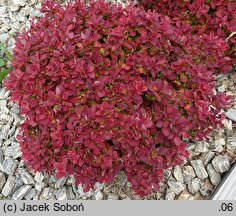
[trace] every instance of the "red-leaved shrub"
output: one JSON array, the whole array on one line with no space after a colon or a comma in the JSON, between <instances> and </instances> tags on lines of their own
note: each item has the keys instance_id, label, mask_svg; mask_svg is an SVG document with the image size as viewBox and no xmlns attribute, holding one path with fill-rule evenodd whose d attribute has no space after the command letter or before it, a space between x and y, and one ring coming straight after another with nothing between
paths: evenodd
<instances>
[{"instance_id":1,"label":"red-leaved shrub","mask_svg":"<svg viewBox=\"0 0 236 216\"><path fill-rule=\"evenodd\" d=\"M214 34L220 37L225 40L229 37L228 44L228 49L224 56L228 56L232 59L232 64L236 64L236 36L231 36L232 33L236 32L236 0L139 0L139 5L143 6L146 10L153 9L162 14L167 15L171 18L176 22L185 21L193 27L192 32L200 34L214 32Z\"/></svg>"},{"instance_id":2,"label":"red-leaved shrub","mask_svg":"<svg viewBox=\"0 0 236 216\"><path fill-rule=\"evenodd\" d=\"M142 196L152 192L152 187L158 190L159 186L158 182L162 179L164 169L182 163L184 158L189 157L183 138L194 138L203 139L215 128L222 125L223 114L220 110L229 104L230 97L214 91L214 81L211 75L218 70L230 70L229 59L222 56L227 47L225 41L211 34L199 36L186 33L184 25L179 27L173 26L170 19L155 12L147 12L132 5L125 8L101 1L93 2L88 6L79 1L65 5L47 0L42 7L43 16L27 30L18 35L14 51L13 70L4 82L6 88L11 90L11 99L18 103L25 120L21 127L22 133L19 137L24 160L36 171L44 170L49 173L57 172L58 177L73 174L77 183L82 183L85 190L89 190L97 182L110 182L121 170L125 172L136 193Z\"/></svg>"}]
</instances>

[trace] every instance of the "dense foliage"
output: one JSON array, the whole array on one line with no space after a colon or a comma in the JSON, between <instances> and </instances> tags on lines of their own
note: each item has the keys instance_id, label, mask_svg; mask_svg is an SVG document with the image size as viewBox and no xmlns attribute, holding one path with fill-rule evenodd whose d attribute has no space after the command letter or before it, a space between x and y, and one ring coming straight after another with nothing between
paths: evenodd
<instances>
[{"instance_id":1,"label":"dense foliage","mask_svg":"<svg viewBox=\"0 0 236 216\"><path fill-rule=\"evenodd\" d=\"M185 21L187 23L192 27L192 32L196 34L200 34L213 32L214 34L223 39L227 39L228 44L228 48L225 54L225 56L231 57L232 63L236 64L236 36L232 36L232 33L236 33L236 0L139 0L139 5L143 6L147 10L152 9L162 14L170 17L173 21L177 23Z\"/></svg>"},{"instance_id":2,"label":"dense foliage","mask_svg":"<svg viewBox=\"0 0 236 216\"><path fill-rule=\"evenodd\" d=\"M50 173L56 172L58 177L74 174L77 183L82 183L86 191L97 182L110 182L120 171L124 170L135 191L143 196L160 187L158 183L162 178L163 170L174 165L181 164L188 155L183 137L203 139L215 128L222 125L223 114L220 110L229 104L230 97L214 91L214 81L211 75L219 70L225 72L231 69L230 59L223 56L227 48L226 42L213 34L197 36L187 32L188 27L184 25L176 27L168 17L150 11L146 12L141 8L129 6L124 9L120 6L100 1L92 2L86 7L83 2L77 1L64 6L47 0L42 9L44 15L27 30L18 35L12 63L14 70L4 82L7 89L11 89L11 99L19 104L22 114L26 118L21 127L20 141L24 159L34 170L44 170Z\"/></svg>"}]
</instances>

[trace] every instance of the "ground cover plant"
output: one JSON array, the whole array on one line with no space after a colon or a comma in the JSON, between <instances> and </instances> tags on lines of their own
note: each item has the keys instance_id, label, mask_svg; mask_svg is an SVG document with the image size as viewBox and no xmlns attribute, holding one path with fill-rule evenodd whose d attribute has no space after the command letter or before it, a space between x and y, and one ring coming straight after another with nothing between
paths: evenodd
<instances>
[{"instance_id":1,"label":"ground cover plant","mask_svg":"<svg viewBox=\"0 0 236 216\"><path fill-rule=\"evenodd\" d=\"M3 43L0 43L0 82L2 82L2 81L9 73L12 69L11 67L7 67L7 61L12 61L12 56L11 54Z\"/></svg>"},{"instance_id":2,"label":"ground cover plant","mask_svg":"<svg viewBox=\"0 0 236 216\"><path fill-rule=\"evenodd\" d=\"M222 125L224 117L222 109L228 106L231 98L224 93L215 93L213 74L231 70L231 59L224 56L228 46L225 40L213 34L194 35L185 24L178 26L168 17L153 11L146 11L142 8L131 5L123 8L119 5L99 1L90 2L86 7L83 1L70 2L63 6L59 2L45 1L42 7L43 16L37 21L33 21L29 30L25 30L17 36L12 65L14 69L4 81L4 85L11 91L11 100L19 104L21 113L26 119L21 125L21 132L18 137L20 142L24 160L36 171L44 170L48 173L56 173L58 177L74 175L77 184L82 183L85 191L93 187L96 181L109 183L121 170L125 172L136 193L143 196L159 189L159 183L163 175L163 170L182 163L189 155L186 146L186 139L206 139L212 130Z\"/></svg>"}]
</instances>

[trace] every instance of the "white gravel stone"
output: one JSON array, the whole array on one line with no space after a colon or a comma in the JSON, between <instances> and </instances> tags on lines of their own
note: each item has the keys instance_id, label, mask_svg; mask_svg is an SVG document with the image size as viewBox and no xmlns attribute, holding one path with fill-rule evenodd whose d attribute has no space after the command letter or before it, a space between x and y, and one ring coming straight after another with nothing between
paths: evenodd
<instances>
[{"instance_id":1,"label":"white gravel stone","mask_svg":"<svg viewBox=\"0 0 236 216\"><path fill-rule=\"evenodd\" d=\"M24 198L27 200L32 200L37 193L36 189L34 188L32 188L25 196Z\"/></svg>"},{"instance_id":2,"label":"white gravel stone","mask_svg":"<svg viewBox=\"0 0 236 216\"><path fill-rule=\"evenodd\" d=\"M67 196L66 189L67 188L63 187L62 188L55 190L54 194L57 200L67 200Z\"/></svg>"},{"instance_id":3,"label":"white gravel stone","mask_svg":"<svg viewBox=\"0 0 236 216\"><path fill-rule=\"evenodd\" d=\"M44 178L44 174L41 172L37 172L34 178L35 181L39 183L41 183L42 182Z\"/></svg>"},{"instance_id":4,"label":"white gravel stone","mask_svg":"<svg viewBox=\"0 0 236 216\"><path fill-rule=\"evenodd\" d=\"M200 184L200 188L199 190L201 194L205 197L209 197L210 196L212 192L214 187L213 186L207 178L206 180L201 182Z\"/></svg>"},{"instance_id":5,"label":"white gravel stone","mask_svg":"<svg viewBox=\"0 0 236 216\"><path fill-rule=\"evenodd\" d=\"M42 15L43 14L39 11L41 10L35 10L31 13L31 17L41 17Z\"/></svg>"},{"instance_id":6,"label":"white gravel stone","mask_svg":"<svg viewBox=\"0 0 236 216\"><path fill-rule=\"evenodd\" d=\"M0 126L4 124L11 124L14 120L14 118L13 117L8 115L7 113L1 112L0 113ZM1 137L0 139L2 139Z\"/></svg>"},{"instance_id":7,"label":"white gravel stone","mask_svg":"<svg viewBox=\"0 0 236 216\"><path fill-rule=\"evenodd\" d=\"M184 183L182 171L181 167L178 165L174 168L174 174L173 172L175 179L179 182Z\"/></svg>"},{"instance_id":8,"label":"white gravel stone","mask_svg":"<svg viewBox=\"0 0 236 216\"><path fill-rule=\"evenodd\" d=\"M193 178L189 184L188 185L188 189L190 193L195 194L197 193L200 187L200 182L202 181L198 178Z\"/></svg>"},{"instance_id":9,"label":"white gravel stone","mask_svg":"<svg viewBox=\"0 0 236 216\"><path fill-rule=\"evenodd\" d=\"M6 197L8 197L13 191L15 183L15 177L10 175L11 176L8 176L7 182L5 184L2 190L2 194Z\"/></svg>"},{"instance_id":10,"label":"white gravel stone","mask_svg":"<svg viewBox=\"0 0 236 216\"><path fill-rule=\"evenodd\" d=\"M225 139L223 138L218 139L216 140L211 143L211 147L213 147L213 150L218 152L222 152L224 148L223 147L225 144Z\"/></svg>"},{"instance_id":11,"label":"white gravel stone","mask_svg":"<svg viewBox=\"0 0 236 216\"><path fill-rule=\"evenodd\" d=\"M22 152L21 152L19 143L14 143L16 144L6 147L6 148L4 152L4 155L7 157L12 157L14 159L18 158L22 156Z\"/></svg>"},{"instance_id":12,"label":"white gravel stone","mask_svg":"<svg viewBox=\"0 0 236 216\"><path fill-rule=\"evenodd\" d=\"M19 169L18 171L25 185L26 184L34 184L35 182L33 178L30 174L30 173L23 169Z\"/></svg>"},{"instance_id":13,"label":"white gravel stone","mask_svg":"<svg viewBox=\"0 0 236 216\"><path fill-rule=\"evenodd\" d=\"M103 195L99 189L96 189L94 193L95 199L98 200L102 200L103 199Z\"/></svg>"},{"instance_id":14,"label":"white gravel stone","mask_svg":"<svg viewBox=\"0 0 236 216\"><path fill-rule=\"evenodd\" d=\"M187 143L187 150L189 151L193 151L194 150L196 146L195 143Z\"/></svg>"},{"instance_id":15,"label":"white gravel stone","mask_svg":"<svg viewBox=\"0 0 236 216\"><path fill-rule=\"evenodd\" d=\"M226 116L227 118L232 120L232 121L236 122L236 109L230 108L232 109L230 109L226 112Z\"/></svg>"},{"instance_id":16,"label":"white gravel stone","mask_svg":"<svg viewBox=\"0 0 236 216\"><path fill-rule=\"evenodd\" d=\"M13 138L9 138L11 139L6 140L3 145L6 146L8 146L12 144Z\"/></svg>"},{"instance_id":17,"label":"white gravel stone","mask_svg":"<svg viewBox=\"0 0 236 216\"><path fill-rule=\"evenodd\" d=\"M16 180L15 178L15 183L13 191L18 190L22 185L23 187L24 183L19 173L16 172L15 174Z\"/></svg>"},{"instance_id":18,"label":"white gravel stone","mask_svg":"<svg viewBox=\"0 0 236 216\"><path fill-rule=\"evenodd\" d=\"M172 190L168 189L167 188L167 192L165 196L165 200L174 200L175 196L175 194Z\"/></svg>"},{"instance_id":19,"label":"white gravel stone","mask_svg":"<svg viewBox=\"0 0 236 216\"><path fill-rule=\"evenodd\" d=\"M234 137L228 137L228 140L227 140L229 144L236 147L236 136Z\"/></svg>"},{"instance_id":20,"label":"white gravel stone","mask_svg":"<svg viewBox=\"0 0 236 216\"><path fill-rule=\"evenodd\" d=\"M3 171L3 168L4 156L2 149L0 149L0 171Z\"/></svg>"},{"instance_id":21,"label":"white gravel stone","mask_svg":"<svg viewBox=\"0 0 236 216\"><path fill-rule=\"evenodd\" d=\"M226 130L231 131L233 129L232 125L232 121L230 119L226 119L222 121L224 125Z\"/></svg>"},{"instance_id":22,"label":"white gravel stone","mask_svg":"<svg viewBox=\"0 0 236 216\"><path fill-rule=\"evenodd\" d=\"M14 200L22 200L27 193L31 190L32 186L28 185L24 185L22 186L16 191L15 192L12 197L11 199Z\"/></svg>"},{"instance_id":23,"label":"white gravel stone","mask_svg":"<svg viewBox=\"0 0 236 216\"><path fill-rule=\"evenodd\" d=\"M35 188L39 191L40 191L44 188L46 187L46 183L44 182L36 182L35 184Z\"/></svg>"},{"instance_id":24,"label":"white gravel stone","mask_svg":"<svg viewBox=\"0 0 236 216\"><path fill-rule=\"evenodd\" d=\"M77 186L77 193L84 198L86 198L90 197L94 195L94 191L91 190L87 192L84 192L82 185L81 184Z\"/></svg>"},{"instance_id":25,"label":"white gravel stone","mask_svg":"<svg viewBox=\"0 0 236 216\"><path fill-rule=\"evenodd\" d=\"M217 156L212 160L212 164L215 170L220 173L223 173L229 170L230 168L230 162L228 157L227 156L223 156L219 155L221 156Z\"/></svg>"},{"instance_id":26,"label":"white gravel stone","mask_svg":"<svg viewBox=\"0 0 236 216\"><path fill-rule=\"evenodd\" d=\"M52 199L54 196L54 192L55 190L53 188L47 187L45 188L44 188L42 193L41 196L42 199Z\"/></svg>"},{"instance_id":27,"label":"white gravel stone","mask_svg":"<svg viewBox=\"0 0 236 216\"><path fill-rule=\"evenodd\" d=\"M75 200L76 197L71 186L68 186L66 189L66 194L68 195L66 195L68 200Z\"/></svg>"},{"instance_id":28,"label":"white gravel stone","mask_svg":"<svg viewBox=\"0 0 236 216\"><path fill-rule=\"evenodd\" d=\"M171 180L169 181L168 182L168 186L170 187L170 191L171 190L177 195L179 195L185 188L184 184L181 183L176 181Z\"/></svg>"},{"instance_id":29,"label":"white gravel stone","mask_svg":"<svg viewBox=\"0 0 236 216\"><path fill-rule=\"evenodd\" d=\"M8 98L10 94L10 90L6 91L5 90L4 97L4 98Z\"/></svg>"},{"instance_id":30,"label":"white gravel stone","mask_svg":"<svg viewBox=\"0 0 236 216\"><path fill-rule=\"evenodd\" d=\"M7 11L7 7L5 6L1 6L0 9L0 17L4 15Z\"/></svg>"},{"instance_id":31,"label":"white gravel stone","mask_svg":"<svg viewBox=\"0 0 236 216\"><path fill-rule=\"evenodd\" d=\"M13 175L17 167L17 165L18 163L14 160L12 158L8 158L4 160L3 165L3 172L7 173L9 175Z\"/></svg>"},{"instance_id":32,"label":"white gravel stone","mask_svg":"<svg viewBox=\"0 0 236 216\"><path fill-rule=\"evenodd\" d=\"M215 154L214 152L208 151L210 152L203 153L201 159L203 162L205 166L214 158Z\"/></svg>"},{"instance_id":33,"label":"white gravel stone","mask_svg":"<svg viewBox=\"0 0 236 216\"><path fill-rule=\"evenodd\" d=\"M187 191L185 190L178 196L178 200L193 200L193 196Z\"/></svg>"},{"instance_id":34,"label":"white gravel stone","mask_svg":"<svg viewBox=\"0 0 236 216\"><path fill-rule=\"evenodd\" d=\"M209 144L205 141L198 141L197 143L196 141L196 146L194 150L195 152L200 153L207 152L210 150L208 148Z\"/></svg>"},{"instance_id":35,"label":"white gravel stone","mask_svg":"<svg viewBox=\"0 0 236 216\"><path fill-rule=\"evenodd\" d=\"M11 12L15 12L19 11L20 7L19 5L14 5L10 6L10 8Z\"/></svg>"},{"instance_id":36,"label":"white gravel stone","mask_svg":"<svg viewBox=\"0 0 236 216\"><path fill-rule=\"evenodd\" d=\"M8 137L12 137L14 134L16 130L16 126L11 126L8 134ZM20 153L18 149L17 148L17 153ZM13 144L12 143L12 145L13 145ZM19 147L19 144L18 145ZM15 147L16 147L16 146L15 145ZM21 157L21 154L20 155Z\"/></svg>"},{"instance_id":37,"label":"white gravel stone","mask_svg":"<svg viewBox=\"0 0 236 216\"><path fill-rule=\"evenodd\" d=\"M183 175L184 183L187 184L195 177L196 177L196 174L193 168L194 167L187 165L189 166L184 166L183 169Z\"/></svg>"},{"instance_id":38,"label":"white gravel stone","mask_svg":"<svg viewBox=\"0 0 236 216\"><path fill-rule=\"evenodd\" d=\"M164 170L163 176L164 174L164 180L167 180L165 181L169 180L169 179L171 175L171 171L169 170Z\"/></svg>"},{"instance_id":39,"label":"white gravel stone","mask_svg":"<svg viewBox=\"0 0 236 216\"><path fill-rule=\"evenodd\" d=\"M108 196L108 200L118 200L119 198L117 194L109 194ZM174 193L173 191L172 193Z\"/></svg>"},{"instance_id":40,"label":"white gravel stone","mask_svg":"<svg viewBox=\"0 0 236 216\"><path fill-rule=\"evenodd\" d=\"M211 183L216 186L217 185L221 182L221 175L217 172L215 170L211 164L208 164L207 167L207 172L208 172Z\"/></svg>"},{"instance_id":41,"label":"white gravel stone","mask_svg":"<svg viewBox=\"0 0 236 216\"><path fill-rule=\"evenodd\" d=\"M17 114L21 113L20 112L20 110L17 104L14 104L11 109L11 111Z\"/></svg>"},{"instance_id":42,"label":"white gravel stone","mask_svg":"<svg viewBox=\"0 0 236 216\"><path fill-rule=\"evenodd\" d=\"M4 88L0 88L0 100L8 98L5 96L5 88L3 87Z\"/></svg>"},{"instance_id":43,"label":"white gravel stone","mask_svg":"<svg viewBox=\"0 0 236 216\"><path fill-rule=\"evenodd\" d=\"M6 177L5 177L4 173L0 172L0 191L1 191L6 181Z\"/></svg>"},{"instance_id":44,"label":"white gravel stone","mask_svg":"<svg viewBox=\"0 0 236 216\"><path fill-rule=\"evenodd\" d=\"M2 99L4 100L0 100L0 107L2 108L3 107L7 107L7 103L6 99Z\"/></svg>"},{"instance_id":45,"label":"white gravel stone","mask_svg":"<svg viewBox=\"0 0 236 216\"><path fill-rule=\"evenodd\" d=\"M14 5L18 5L23 7L23 5L24 7L27 2L26 0L10 0L10 4Z\"/></svg>"},{"instance_id":46,"label":"white gravel stone","mask_svg":"<svg viewBox=\"0 0 236 216\"><path fill-rule=\"evenodd\" d=\"M2 34L0 34L0 42L5 44L9 38L9 35L6 33Z\"/></svg>"},{"instance_id":47,"label":"white gravel stone","mask_svg":"<svg viewBox=\"0 0 236 216\"><path fill-rule=\"evenodd\" d=\"M67 181L67 177L63 177L63 178L58 179L55 184L55 188L58 189L62 187L66 182Z\"/></svg>"},{"instance_id":48,"label":"white gravel stone","mask_svg":"<svg viewBox=\"0 0 236 216\"><path fill-rule=\"evenodd\" d=\"M95 185L96 188L100 190L102 190L104 186L104 183L102 183L96 182Z\"/></svg>"},{"instance_id":49,"label":"white gravel stone","mask_svg":"<svg viewBox=\"0 0 236 216\"><path fill-rule=\"evenodd\" d=\"M6 140L8 138L10 129L10 125L3 125L1 126L0 135L0 139L5 139Z\"/></svg>"},{"instance_id":50,"label":"white gravel stone","mask_svg":"<svg viewBox=\"0 0 236 216\"><path fill-rule=\"evenodd\" d=\"M203 162L200 160L192 160L191 163L195 171L197 176L199 176L197 177L201 179L205 179L209 176L208 175L205 169Z\"/></svg>"}]
</instances>

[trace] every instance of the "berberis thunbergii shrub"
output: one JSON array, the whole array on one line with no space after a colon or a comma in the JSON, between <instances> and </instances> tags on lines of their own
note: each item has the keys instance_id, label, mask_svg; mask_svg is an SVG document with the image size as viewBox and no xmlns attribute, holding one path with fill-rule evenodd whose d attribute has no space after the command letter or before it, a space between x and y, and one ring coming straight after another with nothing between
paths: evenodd
<instances>
[{"instance_id":1,"label":"berberis thunbergii shrub","mask_svg":"<svg viewBox=\"0 0 236 216\"><path fill-rule=\"evenodd\" d=\"M225 41L211 34L198 36L186 33L185 26L173 27L170 19L155 12L145 11L132 5L125 8L101 1L91 2L89 6L79 1L69 3L64 6L57 2L45 1L42 8L43 16L26 31L22 32L16 39L16 46L14 50L13 70L3 84L11 91L11 99L19 104L22 113L25 117L25 121L21 126L22 133L19 137L24 160L35 170L44 170L49 173L57 173L58 177L74 174L77 183L82 183L86 191L97 182L110 182L121 170L125 172L136 193L142 196L151 192L153 187L157 191L165 169L181 163L189 155L183 138L194 138L203 139L215 128L222 125L223 114L220 110L228 105L230 98L223 93L215 93L212 74L224 65L223 72L230 70L229 59L222 57L226 47Z\"/></svg>"}]
</instances>

